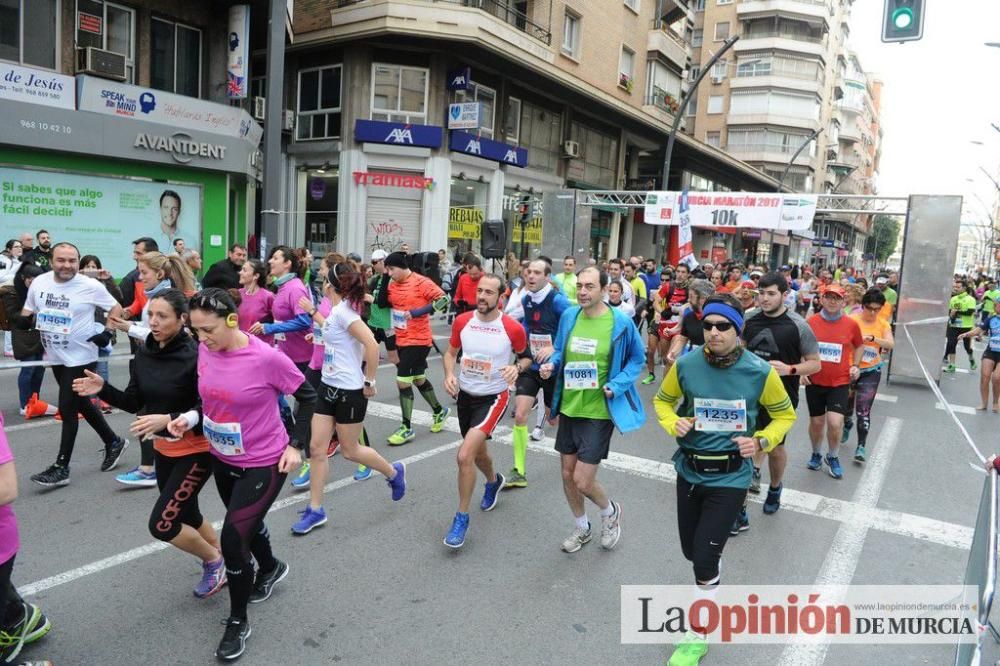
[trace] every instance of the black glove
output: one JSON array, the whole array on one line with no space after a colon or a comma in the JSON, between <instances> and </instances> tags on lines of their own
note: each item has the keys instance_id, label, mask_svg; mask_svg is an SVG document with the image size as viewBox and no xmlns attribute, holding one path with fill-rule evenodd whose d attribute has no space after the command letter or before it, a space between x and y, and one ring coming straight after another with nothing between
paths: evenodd
<instances>
[{"instance_id":1,"label":"black glove","mask_svg":"<svg viewBox=\"0 0 1000 666\"><path fill-rule=\"evenodd\" d=\"M88 342L91 342L99 348L104 348L108 346L113 338L113 334L111 330L105 329L103 332L88 338Z\"/></svg>"},{"instance_id":2,"label":"black glove","mask_svg":"<svg viewBox=\"0 0 1000 666\"><path fill-rule=\"evenodd\" d=\"M15 318L14 325L17 330L30 330L34 324L34 313L26 316L19 315Z\"/></svg>"}]
</instances>

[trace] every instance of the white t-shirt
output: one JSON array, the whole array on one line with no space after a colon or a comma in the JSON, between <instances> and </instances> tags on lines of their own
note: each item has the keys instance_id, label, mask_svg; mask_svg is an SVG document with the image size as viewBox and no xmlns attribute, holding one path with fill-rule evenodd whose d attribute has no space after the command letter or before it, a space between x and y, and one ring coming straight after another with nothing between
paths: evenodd
<instances>
[{"instance_id":1,"label":"white t-shirt","mask_svg":"<svg viewBox=\"0 0 1000 666\"><path fill-rule=\"evenodd\" d=\"M95 334L95 310L99 308L107 312L119 304L99 281L78 273L74 278L66 282L56 282L54 272L48 272L35 278L30 286L24 308L36 314L35 328L40 332L47 359L68 367L77 367L98 361L98 348L87 340Z\"/></svg>"},{"instance_id":2,"label":"white t-shirt","mask_svg":"<svg viewBox=\"0 0 1000 666\"><path fill-rule=\"evenodd\" d=\"M501 368L511 364L512 353L525 351L527 343L523 326L505 314L491 321L481 321L476 310L461 314L454 322L450 342L451 346L462 349L461 369L458 379L461 390L470 395L479 396L495 395L507 390L508 385L500 373Z\"/></svg>"},{"instance_id":3,"label":"white t-shirt","mask_svg":"<svg viewBox=\"0 0 1000 666\"><path fill-rule=\"evenodd\" d=\"M524 320L524 312L522 300L527 290L526 286L519 286L511 292L511 294L504 309L504 314L509 316L518 321Z\"/></svg>"},{"instance_id":4,"label":"white t-shirt","mask_svg":"<svg viewBox=\"0 0 1000 666\"><path fill-rule=\"evenodd\" d=\"M341 301L326 318L323 327L324 354L322 368L322 382L331 387L350 390L363 389L365 376L362 369L364 346L348 330L353 323L362 318L352 309L347 301Z\"/></svg>"}]
</instances>

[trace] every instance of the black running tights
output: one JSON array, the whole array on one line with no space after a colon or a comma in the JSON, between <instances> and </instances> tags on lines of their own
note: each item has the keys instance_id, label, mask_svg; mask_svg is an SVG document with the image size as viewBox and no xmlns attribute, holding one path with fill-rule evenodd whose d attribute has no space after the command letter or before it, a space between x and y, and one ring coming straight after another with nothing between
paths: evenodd
<instances>
[{"instance_id":1,"label":"black running tights","mask_svg":"<svg viewBox=\"0 0 1000 666\"><path fill-rule=\"evenodd\" d=\"M69 367L60 365L52 365L52 370L59 386L58 405L62 421L60 447L56 462L60 465L69 466L79 428L78 414L82 414L107 447L116 440L116 436L97 407L91 402L90 398L80 396L73 391L72 384L74 379L84 377L84 370L95 371L97 363L95 362L84 366Z\"/></svg>"},{"instance_id":2,"label":"black running tights","mask_svg":"<svg viewBox=\"0 0 1000 666\"><path fill-rule=\"evenodd\" d=\"M676 491L679 536L683 554L693 565L696 582L710 582L719 575L719 562L731 529L741 510L747 491L742 488L720 487L709 487L702 485L692 485L678 474Z\"/></svg>"}]
</instances>

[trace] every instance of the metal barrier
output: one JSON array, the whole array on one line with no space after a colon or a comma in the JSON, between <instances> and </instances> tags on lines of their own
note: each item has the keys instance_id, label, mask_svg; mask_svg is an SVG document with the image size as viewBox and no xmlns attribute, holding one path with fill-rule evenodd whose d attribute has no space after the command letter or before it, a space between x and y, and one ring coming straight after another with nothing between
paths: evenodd
<instances>
[{"instance_id":1,"label":"metal barrier","mask_svg":"<svg viewBox=\"0 0 1000 666\"><path fill-rule=\"evenodd\" d=\"M988 630L995 640L1000 644L1000 634L990 621L990 613L996 588L998 557L998 497L998 485L1000 481L997 473L991 471L986 476L979 505L975 528L963 584L976 586L978 590L978 609L979 635L976 643L961 643L956 647L955 666L979 666L982 658L982 641Z\"/></svg>"}]
</instances>

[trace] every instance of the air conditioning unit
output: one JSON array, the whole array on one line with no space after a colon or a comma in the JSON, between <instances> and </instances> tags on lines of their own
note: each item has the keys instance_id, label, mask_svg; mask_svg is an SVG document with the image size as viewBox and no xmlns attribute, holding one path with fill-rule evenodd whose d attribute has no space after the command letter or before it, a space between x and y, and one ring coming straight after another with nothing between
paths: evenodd
<instances>
[{"instance_id":1,"label":"air conditioning unit","mask_svg":"<svg viewBox=\"0 0 1000 666\"><path fill-rule=\"evenodd\" d=\"M713 75L711 78L712 83L715 84L720 84L724 81L725 77L721 76Z\"/></svg>"},{"instance_id":2,"label":"air conditioning unit","mask_svg":"<svg viewBox=\"0 0 1000 666\"><path fill-rule=\"evenodd\" d=\"M283 110L282 117L282 130L292 132L295 128L295 119L296 121L295 113L291 110Z\"/></svg>"},{"instance_id":3,"label":"air conditioning unit","mask_svg":"<svg viewBox=\"0 0 1000 666\"><path fill-rule=\"evenodd\" d=\"M579 143L576 141L569 140L564 142L563 147L563 153L564 157L575 158L579 156Z\"/></svg>"},{"instance_id":4,"label":"air conditioning unit","mask_svg":"<svg viewBox=\"0 0 1000 666\"><path fill-rule=\"evenodd\" d=\"M77 72L120 81L125 81L127 77L126 62L125 55L92 47L88 47L77 50Z\"/></svg>"},{"instance_id":5,"label":"air conditioning unit","mask_svg":"<svg viewBox=\"0 0 1000 666\"><path fill-rule=\"evenodd\" d=\"M266 98L258 96L252 97L252 115L255 120L261 121L265 121L265 116Z\"/></svg>"}]
</instances>

